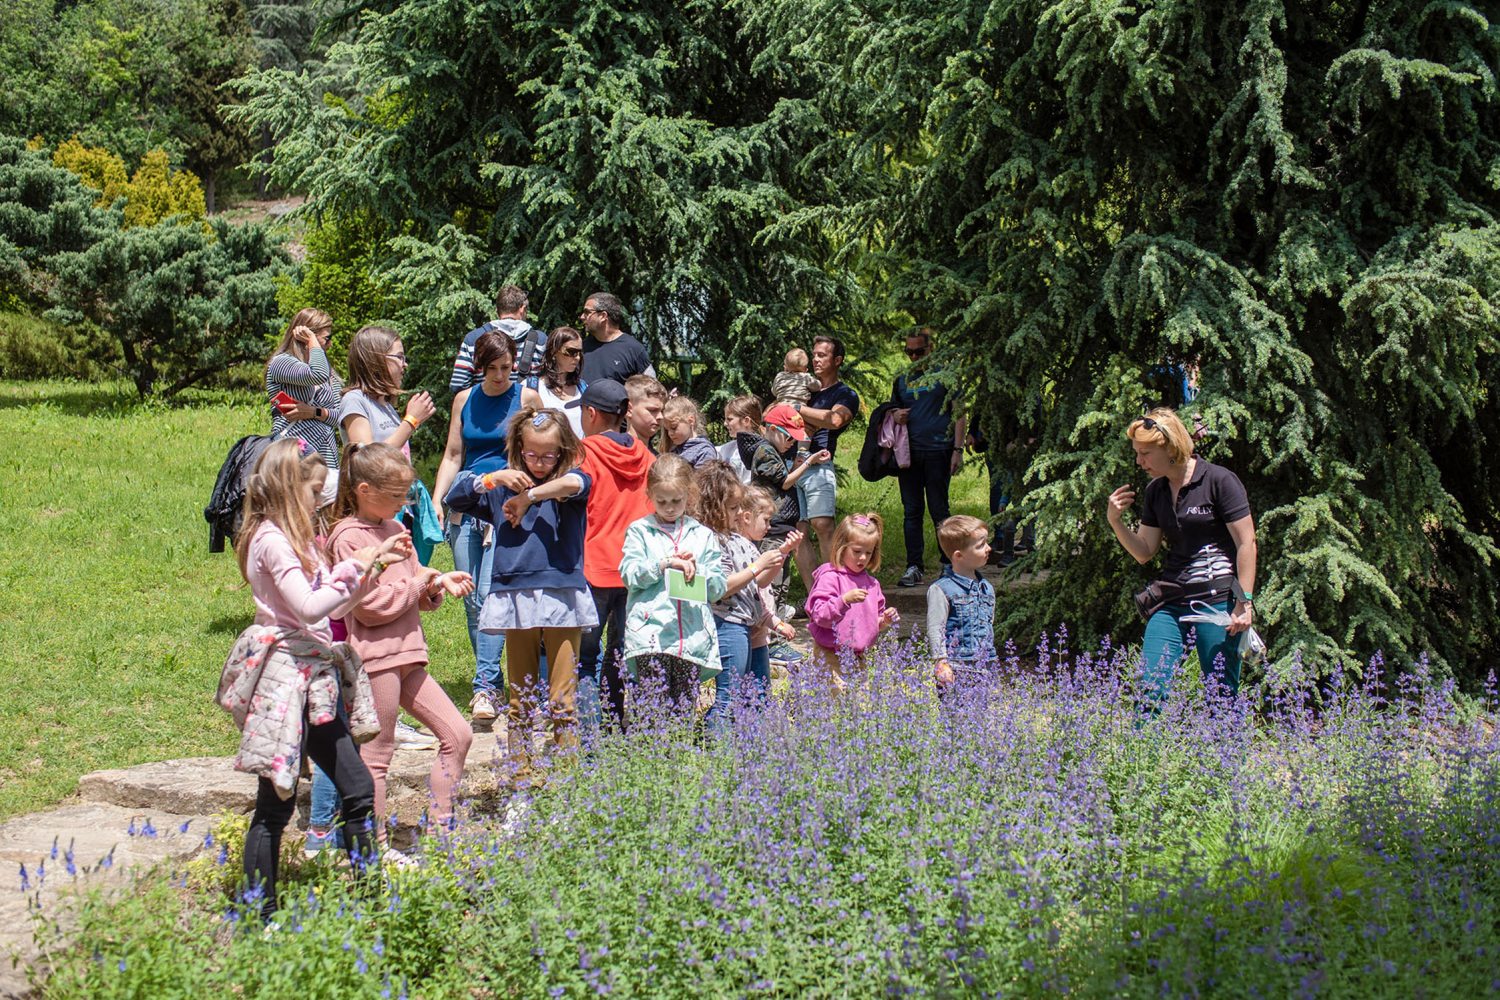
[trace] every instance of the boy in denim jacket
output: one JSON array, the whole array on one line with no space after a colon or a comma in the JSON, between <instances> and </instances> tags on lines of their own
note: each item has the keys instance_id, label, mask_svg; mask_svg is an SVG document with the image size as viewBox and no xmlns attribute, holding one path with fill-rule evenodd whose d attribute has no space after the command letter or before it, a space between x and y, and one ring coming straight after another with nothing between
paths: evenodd
<instances>
[{"instance_id":1,"label":"boy in denim jacket","mask_svg":"<svg viewBox=\"0 0 1500 1000\"><path fill-rule=\"evenodd\" d=\"M928 591L927 634L935 660L935 677L940 689L947 689L958 679L977 680L996 660L994 637L995 594L993 586L978 574L990 555L989 528L983 520L967 515L955 515L946 519L938 526L937 535L942 552L949 557L950 563Z\"/></svg>"}]
</instances>

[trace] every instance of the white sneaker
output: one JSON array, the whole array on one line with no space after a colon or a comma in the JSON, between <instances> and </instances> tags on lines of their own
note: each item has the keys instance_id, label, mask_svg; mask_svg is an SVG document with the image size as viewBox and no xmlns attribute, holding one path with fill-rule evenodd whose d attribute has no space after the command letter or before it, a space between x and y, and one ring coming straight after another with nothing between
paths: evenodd
<instances>
[{"instance_id":1,"label":"white sneaker","mask_svg":"<svg viewBox=\"0 0 1500 1000\"><path fill-rule=\"evenodd\" d=\"M395 869L408 869L418 867L418 862L413 856L392 847L384 847L380 853L380 864Z\"/></svg>"},{"instance_id":2,"label":"white sneaker","mask_svg":"<svg viewBox=\"0 0 1500 1000\"><path fill-rule=\"evenodd\" d=\"M482 690L474 693L470 703L471 718L480 721L491 721L497 717L497 711L491 692Z\"/></svg>"},{"instance_id":3,"label":"white sneaker","mask_svg":"<svg viewBox=\"0 0 1500 1000\"><path fill-rule=\"evenodd\" d=\"M435 736L421 731L402 720L398 720L395 727L395 739L397 748L416 750L431 750L438 748L439 742Z\"/></svg>"}]
</instances>

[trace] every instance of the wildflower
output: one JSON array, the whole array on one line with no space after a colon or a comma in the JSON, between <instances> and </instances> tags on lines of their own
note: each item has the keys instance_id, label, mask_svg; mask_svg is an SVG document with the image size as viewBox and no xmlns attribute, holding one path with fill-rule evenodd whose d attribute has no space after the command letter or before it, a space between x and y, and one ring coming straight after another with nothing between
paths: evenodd
<instances>
[{"instance_id":1,"label":"wildflower","mask_svg":"<svg viewBox=\"0 0 1500 1000\"><path fill-rule=\"evenodd\" d=\"M27 869L24 863L21 863L19 867L20 883L20 891L27 892L30 890L30 882Z\"/></svg>"}]
</instances>

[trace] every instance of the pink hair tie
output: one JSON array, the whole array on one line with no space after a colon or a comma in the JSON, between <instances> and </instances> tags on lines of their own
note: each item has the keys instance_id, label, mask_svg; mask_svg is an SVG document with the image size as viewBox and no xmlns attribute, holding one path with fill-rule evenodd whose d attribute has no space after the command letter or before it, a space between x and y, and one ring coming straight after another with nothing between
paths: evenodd
<instances>
[{"instance_id":1,"label":"pink hair tie","mask_svg":"<svg viewBox=\"0 0 1500 1000\"><path fill-rule=\"evenodd\" d=\"M869 527L873 526L873 522L869 516L861 514L851 516L851 522L856 525L862 527Z\"/></svg>"}]
</instances>

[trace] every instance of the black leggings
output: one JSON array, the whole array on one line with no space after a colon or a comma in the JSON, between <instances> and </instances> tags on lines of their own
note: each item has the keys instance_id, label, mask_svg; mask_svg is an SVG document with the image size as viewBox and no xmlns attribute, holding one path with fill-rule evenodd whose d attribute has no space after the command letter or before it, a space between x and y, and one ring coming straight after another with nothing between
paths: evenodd
<instances>
[{"instance_id":1,"label":"black leggings","mask_svg":"<svg viewBox=\"0 0 1500 1000\"><path fill-rule=\"evenodd\" d=\"M342 717L328 723L309 727L306 732L306 753L331 779L340 796L347 848L356 871L374 862L374 832L370 821L373 815L374 784ZM255 808L245 841L244 866L248 886L262 888L261 908L263 920L269 921L278 908L277 881L282 834L295 809L296 797L280 798L271 780L261 777L259 781Z\"/></svg>"}]
</instances>

